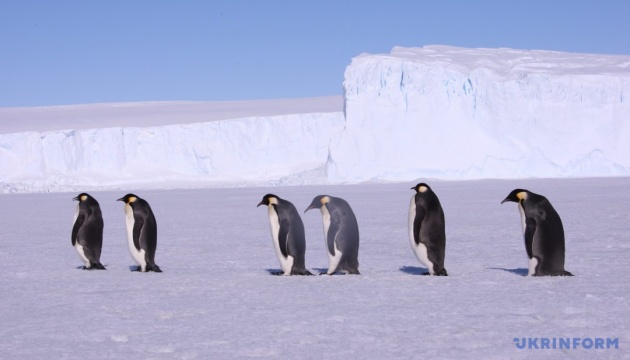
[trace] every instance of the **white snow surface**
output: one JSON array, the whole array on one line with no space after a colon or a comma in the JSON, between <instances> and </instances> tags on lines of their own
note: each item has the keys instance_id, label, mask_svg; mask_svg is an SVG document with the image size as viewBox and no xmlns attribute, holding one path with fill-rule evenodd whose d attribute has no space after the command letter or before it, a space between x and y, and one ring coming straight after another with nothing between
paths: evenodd
<instances>
[{"instance_id":1,"label":"white snow surface","mask_svg":"<svg viewBox=\"0 0 630 360\"><path fill-rule=\"evenodd\" d=\"M629 358L630 324L628 273L630 214L630 189L626 178L524 180L430 181L445 210L447 240L445 264L449 277L418 276L426 270L416 259L408 244L407 213L414 183L171 190L141 190L136 193L150 203L158 221L158 243L156 261L164 273L137 273L128 268L134 264L127 250L123 205L115 200L125 192L90 192L100 203L105 223L102 261L107 271L80 271L82 264L70 243L75 193L7 194L0 196L0 358L5 359L319 359L548 359L581 358L614 359ZM361 234L360 276L344 275L299 277L271 276L268 271L279 267L269 234L267 209L255 206L268 191L294 203L301 214L315 195L326 194L346 198L356 214ZM526 277L527 261L516 204L499 204L516 186L546 195L562 218L566 235L566 267L575 277ZM551 338L618 338L620 349L517 349L513 339L522 337ZM321 214L312 211L302 215L306 231L306 268L324 272L328 262L321 229Z\"/></svg>"},{"instance_id":2,"label":"white snow surface","mask_svg":"<svg viewBox=\"0 0 630 360\"><path fill-rule=\"evenodd\" d=\"M394 48L391 54L363 55L354 58L344 74L344 97L213 103L182 102L84 105L36 108L0 108L0 192L67 191L93 189L198 187L297 184L331 184L392 181L408 181L418 178L450 179L630 176L630 56L569 53L504 49L470 49L428 45L422 48Z\"/></svg>"}]
</instances>

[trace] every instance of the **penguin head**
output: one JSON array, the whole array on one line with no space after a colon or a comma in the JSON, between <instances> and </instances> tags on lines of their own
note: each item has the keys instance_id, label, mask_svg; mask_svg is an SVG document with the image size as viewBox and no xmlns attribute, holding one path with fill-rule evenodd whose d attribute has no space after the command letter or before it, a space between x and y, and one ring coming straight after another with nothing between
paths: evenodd
<instances>
[{"instance_id":1,"label":"penguin head","mask_svg":"<svg viewBox=\"0 0 630 360\"><path fill-rule=\"evenodd\" d=\"M261 206L262 205L266 205L268 206L273 204L274 205L278 204L279 197L273 194L266 194L260 203L258 203L257 207Z\"/></svg>"},{"instance_id":2,"label":"penguin head","mask_svg":"<svg viewBox=\"0 0 630 360\"><path fill-rule=\"evenodd\" d=\"M428 191L432 189L425 183L420 183L415 186L410 189L416 191L416 193L423 193Z\"/></svg>"},{"instance_id":3,"label":"penguin head","mask_svg":"<svg viewBox=\"0 0 630 360\"><path fill-rule=\"evenodd\" d=\"M528 190L520 189L515 189L500 203L502 204L509 201L514 202L519 202L527 199L529 192Z\"/></svg>"},{"instance_id":4,"label":"penguin head","mask_svg":"<svg viewBox=\"0 0 630 360\"><path fill-rule=\"evenodd\" d=\"M78 201L80 202L85 201L93 197L86 193L82 193L72 199L74 201Z\"/></svg>"},{"instance_id":5,"label":"penguin head","mask_svg":"<svg viewBox=\"0 0 630 360\"><path fill-rule=\"evenodd\" d=\"M139 199L139 197L135 195L130 193L121 198L116 200L117 201L122 201L128 204L132 203Z\"/></svg>"},{"instance_id":6,"label":"penguin head","mask_svg":"<svg viewBox=\"0 0 630 360\"><path fill-rule=\"evenodd\" d=\"M309 206L305 211L306 212L312 209L322 209L320 208L329 202L330 202L330 197L327 195L319 195L314 198L312 202Z\"/></svg>"}]
</instances>

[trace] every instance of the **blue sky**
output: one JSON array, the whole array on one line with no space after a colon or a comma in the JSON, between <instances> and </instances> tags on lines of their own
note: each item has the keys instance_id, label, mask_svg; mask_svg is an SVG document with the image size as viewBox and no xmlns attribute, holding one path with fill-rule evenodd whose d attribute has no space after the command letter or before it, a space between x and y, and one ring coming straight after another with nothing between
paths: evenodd
<instances>
[{"instance_id":1,"label":"blue sky","mask_svg":"<svg viewBox=\"0 0 630 360\"><path fill-rule=\"evenodd\" d=\"M470 47L501 47L615 54L630 54L630 1L575 1L557 0L511 1L280 1L59 1L0 0L0 107L58 105L109 102L180 100L204 101L291 98L342 94L343 71L353 57L361 53L385 53L395 46L417 47L434 44Z\"/></svg>"}]
</instances>

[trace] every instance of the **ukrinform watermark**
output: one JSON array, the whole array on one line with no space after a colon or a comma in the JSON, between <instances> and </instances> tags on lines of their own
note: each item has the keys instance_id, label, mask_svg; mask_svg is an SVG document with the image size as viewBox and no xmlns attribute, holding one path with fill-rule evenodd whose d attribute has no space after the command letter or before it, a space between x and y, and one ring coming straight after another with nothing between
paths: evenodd
<instances>
[{"instance_id":1,"label":"ukrinform watermark","mask_svg":"<svg viewBox=\"0 0 630 360\"><path fill-rule=\"evenodd\" d=\"M619 349L619 342L618 338L592 338L586 337L582 338L578 337L554 338L541 338L524 337L520 338L514 338L513 340L517 349L569 349L573 350L580 349L590 350L595 349Z\"/></svg>"}]
</instances>

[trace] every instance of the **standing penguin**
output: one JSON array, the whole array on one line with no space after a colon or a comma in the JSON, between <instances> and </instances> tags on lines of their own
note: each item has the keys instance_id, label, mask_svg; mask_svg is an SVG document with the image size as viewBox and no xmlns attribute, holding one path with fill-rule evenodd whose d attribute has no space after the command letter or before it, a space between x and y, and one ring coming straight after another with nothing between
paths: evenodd
<instances>
[{"instance_id":1,"label":"standing penguin","mask_svg":"<svg viewBox=\"0 0 630 360\"><path fill-rule=\"evenodd\" d=\"M147 201L133 194L128 194L116 201L125 201L126 226L129 251L135 263L139 265L137 271L144 272L152 271L157 272L162 272L160 268L155 264L154 258L157 245L157 224L153 213Z\"/></svg>"},{"instance_id":2,"label":"standing penguin","mask_svg":"<svg viewBox=\"0 0 630 360\"><path fill-rule=\"evenodd\" d=\"M357 220L349 204L343 199L325 195L315 196L310 206L304 211L319 208L322 214L325 239L328 252L329 262L328 275L332 275L338 270L351 274L359 275L359 264L358 260L359 240L359 232Z\"/></svg>"},{"instance_id":3,"label":"standing penguin","mask_svg":"<svg viewBox=\"0 0 630 360\"><path fill-rule=\"evenodd\" d=\"M421 263L427 267L429 271L423 275L447 276L447 272L444 266L446 234L445 233L445 222L443 210L437 196L427 184L420 183L410 189L415 190L415 194L411 199L409 211L409 235L411 246L416 256Z\"/></svg>"},{"instance_id":4,"label":"standing penguin","mask_svg":"<svg viewBox=\"0 0 630 360\"><path fill-rule=\"evenodd\" d=\"M528 276L572 276L572 274L564 269L565 245L564 231L560 217L551 204L545 197L523 189L514 189L500 204L510 201L518 203L527 254L529 259L528 268Z\"/></svg>"},{"instance_id":5,"label":"standing penguin","mask_svg":"<svg viewBox=\"0 0 630 360\"><path fill-rule=\"evenodd\" d=\"M257 206L267 205L272 239L276 253L281 265L282 271L274 275L313 275L305 267L305 250L306 246L304 226L299 214L292 203L277 196L272 194L266 194Z\"/></svg>"},{"instance_id":6,"label":"standing penguin","mask_svg":"<svg viewBox=\"0 0 630 360\"><path fill-rule=\"evenodd\" d=\"M96 269L105 270L105 268L100 262L100 258L102 245L104 224L99 204L93 197L86 193L82 193L72 199L79 202L74 217L74 223L71 237L72 245L76 250L80 258L85 264L84 269L88 270Z\"/></svg>"}]
</instances>

